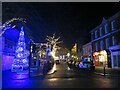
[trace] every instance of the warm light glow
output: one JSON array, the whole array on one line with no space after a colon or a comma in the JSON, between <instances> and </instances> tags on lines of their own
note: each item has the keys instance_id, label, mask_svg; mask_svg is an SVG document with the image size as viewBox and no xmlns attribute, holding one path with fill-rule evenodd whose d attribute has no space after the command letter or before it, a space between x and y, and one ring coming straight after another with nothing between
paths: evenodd
<instances>
[{"instance_id":1,"label":"warm light glow","mask_svg":"<svg viewBox=\"0 0 120 90\"><path fill-rule=\"evenodd\" d=\"M67 67L68 71L70 70L69 66L68 69Z\"/></svg>"},{"instance_id":2,"label":"warm light glow","mask_svg":"<svg viewBox=\"0 0 120 90\"><path fill-rule=\"evenodd\" d=\"M99 53L98 52L94 52L93 56L97 56Z\"/></svg>"},{"instance_id":3,"label":"warm light glow","mask_svg":"<svg viewBox=\"0 0 120 90\"><path fill-rule=\"evenodd\" d=\"M51 78L53 79L49 79L49 81L55 81L59 79L56 78Z\"/></svg>"},{"instance_id":4,"label":"warm light glow","mask_svg":"<svg viewBox=\"0 0 120 90\"><path fill-rule=\"evenodd\" d=\"M67 53L68 58L70 55L70 53Z\"/></svg>"},{"instance_id":5,"label":"warm light glow","mask_svg":"<svg viewBox=\"0 0 120 90\"><path fill-rule=\"evenodd\" d=\"M99 54L106 55L107 55L107 52L104 50L99 52L101 53Z\"/></svg>"},{"instance_id":6,"label":"warm light glow","mask_svg":"<svg viewBox=\"0 0 120 90\"><path fill-rule=\"evenodd\" d=\"M55 57L55 53L54 52L50 52L50 54L51 54L54 59Z\"/></svg>"},{"instance_id":7,"label":"warm light glow","mask_svg":"<svg viewBox=\"0 0 120 90\"><path fill-rule=\"evenodd\" d=\"M56 70L56 63L54 63L53 68L47 73L50 74L51 74L55 72Z\"/></svg>"},{"instance_id":8,"label":"warm light glow","mask_svg":"<svg viewBox=\"0 0 120 90\"><path fill-rule=\"evenodd\" d=\"M102 55L100 56L99 57L99 61L101 62L105 61L105 57Z\"/></svg>"}]
</instances>

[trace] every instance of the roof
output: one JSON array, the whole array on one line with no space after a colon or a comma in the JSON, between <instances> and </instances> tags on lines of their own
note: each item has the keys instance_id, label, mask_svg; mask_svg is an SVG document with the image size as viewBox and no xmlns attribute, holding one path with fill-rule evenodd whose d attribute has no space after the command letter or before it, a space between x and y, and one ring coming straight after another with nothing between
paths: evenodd
<instances>
[{"instance_id":1,"label":"roof","mask_svg":"<svg viewBox=\"0 0 120 90\"><path fill-rule=\"evenodd\" d=\"M120 16L120 11L118 12L112 16L108 19L106 19L103 17L101 24L96 27L90 31L90 33L94 31L102 25L109 21L110 21L119 16Z\"/></svg>"}]
</instances>

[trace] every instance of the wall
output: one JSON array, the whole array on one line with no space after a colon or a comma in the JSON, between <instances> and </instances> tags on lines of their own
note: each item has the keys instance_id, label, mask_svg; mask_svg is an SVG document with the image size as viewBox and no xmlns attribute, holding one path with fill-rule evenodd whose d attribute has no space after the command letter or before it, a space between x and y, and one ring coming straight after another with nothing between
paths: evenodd
<instances>
[{"instance_id":1,"label":"wall","mask_svg":"<svg viewBox=\"0 0 120 90\"><path fill-rule=\"evenodd\" d=\"M2 71L11 69L12 63L14 59L14 56L9 56L3 55L2 58Z\"/></svg>"}]
</instances>

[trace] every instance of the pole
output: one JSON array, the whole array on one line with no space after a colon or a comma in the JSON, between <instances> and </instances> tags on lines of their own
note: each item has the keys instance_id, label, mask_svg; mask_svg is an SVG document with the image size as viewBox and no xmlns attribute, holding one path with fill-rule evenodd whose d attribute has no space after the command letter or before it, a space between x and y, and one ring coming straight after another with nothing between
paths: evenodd
<instances>
[{"instance_id":1,"label":"pole","mask_svg":"<svg viewBox=\"0 0 120 90\"><path fill-rule=\"evenodd\" d=\"M104 67L104 77L105 75L105 65Z\"/></svg>"},{"instance_id":2,"label":"pole","mask_svg":"<svg viewBox=\"0 0 120 90\"><path fill-rule=\"evenodd\" d=\"M31 41L30 43L30 47L29 52L30 50L29 62L29 77L32 77L30 75L30 71L31 61L31 57L32 49L31 51L32 47L31 49L32 43Z\"/></svg>"}]
</instances>

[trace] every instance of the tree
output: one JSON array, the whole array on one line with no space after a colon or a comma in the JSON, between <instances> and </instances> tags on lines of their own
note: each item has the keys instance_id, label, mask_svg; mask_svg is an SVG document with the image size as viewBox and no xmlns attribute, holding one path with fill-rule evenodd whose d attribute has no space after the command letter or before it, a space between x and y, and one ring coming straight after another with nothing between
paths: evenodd
<instances>
[{"instance_id":1,"label":"tree","mask_svg":"<svg viewBox=\"0 0 120 90\"><path fill-rule=\"evenodd\" d=\"M77 49L77 44L75 42L75 44L71 50L72 57L71 55L72 59L77 60L78 60L78 56Z\"/></svg>"},{"instance_id":2,"label":"tree","mask_svg":"<svg viewBox=\"0 0 120 90\"><path fill-rule=\"evenodd\" d=\"M28 69L28 61L27 56L28 58L28 53L26 49L26 47L24 35L23 27L21 27L21 29L18 42L15 53L15 57L13 61L12 68L12 70L17 71L22 71L26 69Z\"/></svg>"},{"instance_id":3,"label":"tree","mask_svg":"<svg viewBox=\"0 0 120 90\"><path fill-rule=\"evenodd\" d=\"M51 36L47 36L46 40L47 40L50 45L50 46L52 50L51 51L51 56L52 54L53 58L56 58L56 53L59 48L60 50L60 47L56 45L58 44L62 42L63 41L59 41L60 37L56 38L55 39L55 34L53 34L52 38Z\"/></svg>"}]
</instances>

